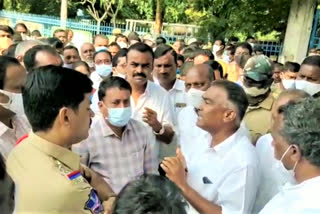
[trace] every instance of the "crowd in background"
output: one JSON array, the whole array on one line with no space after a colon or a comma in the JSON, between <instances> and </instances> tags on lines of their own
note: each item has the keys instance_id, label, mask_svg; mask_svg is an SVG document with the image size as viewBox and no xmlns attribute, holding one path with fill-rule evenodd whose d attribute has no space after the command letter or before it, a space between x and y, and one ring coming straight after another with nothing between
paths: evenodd
<instances>
[{"instance_id":1,"label":"crowd in background","mask_svg":"<svg viewBox=\"0 0 320 214\"><path fill-rule=\"evenodd\" d=\"M92 42L73 41L73 30L56 29L50 38L43 38L38 30L30 31L25 24L19 23L13 28L0 24L0 213L58 213L64 214L83 213L133 214L150 213L258 214L277 213L305 214L320 213L317 195L320 189L320 51L312 48L302 63L288 61L283 64L272 60L266 56L254 37L248 37L245 42L240 42L238 38L216 39L212 46L194 38L187 41L179 40L169 45L164 37L140 36L135 32L124 34L117 32L110 37L101 34L95 35Z\"/></svg>"}]
</instances>

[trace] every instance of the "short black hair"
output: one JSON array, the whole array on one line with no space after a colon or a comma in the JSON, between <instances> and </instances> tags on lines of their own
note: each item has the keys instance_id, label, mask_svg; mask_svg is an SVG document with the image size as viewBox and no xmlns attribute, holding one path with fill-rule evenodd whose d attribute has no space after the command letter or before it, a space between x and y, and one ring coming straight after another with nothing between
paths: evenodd
<instances>
[{"instance_id":1,"label":"short black hair","mask_svg":"<svg viewBox=\"0 0 320 214\"><path fill-rule=\"evenodd\" d=\"M31 36L36 36L41 37L41 34L39 30L33 30L31 34Z\"/></svg>"},{"instance_id":2,"label":"short black hair","mask_svg":"<svg viewBox=\"0 0 320 214\"><path fill-rule=\"evenodd\" d=\"M97 38L103 38L108 39L105 35L101 34L98 34L94 36L93 43L94 43Z\"/></svg>"},{"instance_id":3,"label":"short black hair","mask_svg":"<svg viewBox=\"0 0 320 214\"><path fill-rule=\"evenodd\" d=\"M79 55L79 51L78 50L75 46L69 45L65 47L64 46L63 51L68 50L72 50L72 49L76 50L76 51Z\"/></svg>"},{"instance_id":4,"label":"short black hair","mask_svg":"<svg viewBox=\"0 0 320 214\"><path fill-rule=\"evenodd\" d=\"M242 120L245 114L249 104L248 101L246 94L242 87L235 83L227 80L217 80L213 82L212 81L212 86L222 87L227 93L228 97L228 100L235 105L238 111L240 120Z\"/></svg>"},{"instance_id":5,"label":"short black hair","mask_svg":"<svg viewBox=\"0 0 320 214\"><path fill-rule=\"evenodd\" d=\"M204 62L204 64L208 64L211 68L213 71L214 72L216 70L218 70L220 74L220 77L223 78L223 69L220 63L216 61L212 60L208 60L210 61ZM215 77L214 74L213 77Z\"/></svg>"},{"instance_id":6,"label":"short black hair","mask_svg":"<svg viewBox=\"0 0 320 214\"><path fill-rule=\"evenodd\" d=\"M118 64L118 58L125 57L127 56L128 50L127 48L122 48L124 49L120 49L118 53L112 58L112 67L116 67Z\"/></svg>"},{"instance_id":7,"label":"short black hair","mask_svg":"<svg viewBox=\"0 0 320 214\"><path fill-rule=\"evenodd\" d=\"M239 42L239 38L234 36L233 36L229 38L229 42L237 42L235 43Z\"/></svg>"},{"instance_id":8,"label":"short black hair","mask_svg":"<svg viewBox=\"0 0 320 214\"><path fill-rule=\"evenodd\" d=\"M245 42L243 43L239 43L236 47L236 49L240 47L244 49L248 49L249 50L249 54L252 55L253 50L251 45L249 43Z\"/></svg>"},{"instance_id":9,"label":"short black hair","mask_svg":"<svg viewBox=\"0 0 320 214\"><path fill-rule=\"evenodd\" d=\"M40 41L45 42L43 43L47 44L56 49L61 49L65 46L63 44L58 38L54 37L50 37L50 38L41 39Z\"/></svg>"},{"instance_id":10,"label":"short black hair","mask_svg":"<svg viewBox=\"0 0 320 214\"><path fill-rule=\"evenodd\" d=\"M85 66L90 73L90 68L88 64L84 61L76 61L78 62L74 62L72 65L72 69L75 69L80 66Z\"/></svg>"},{"instance_id":11,"label":"short black hair","mask_svg":"<svg viewBox=\"0 0 320 214\"><path fill-rule=\"evenodd\" d=\"M164 44L166 44L166 39L163 37L157 37L156 40L156 46Z\"/></svg>"},{"instance_id":12,"label":"short black hair","mask_svg":"<svg viewBox=\"0 0 320 214\"><path fill-rule=\"evenodd\" d=\"M17 29L17 27L20 26L24 28L28 31L28 30L27 26L23 23L17 23L14 28L16 31Z\"/></svg>"},{"instance_id":13,"label":"short black hair","mask_svg":"<svg viewBox=\"0 0 320 214\"><path fill-rule=\"evenodd\" d=\"M320 56L310 56L306 58L305 58L302 63L301 66L304 65L308 65L315 66L320 68Z\"/></svg>"},{"instance_id":14,"label":"short black hair","mask_svg":"<svg viewBox=\"0 0 320 214\"><path fill-rule=\"evenodd\" d=\"M202 50L197 46L189 46L183 49L183 55L185 59L189 58L194 59L194 58L198 52L200 50Z\"/></svg>"},{"instance_id":15,"label":"short black hair","mask_svg":"<svg viewBox=\"0 0 320 214\"><path fill-rule=\"evenodd\" d=\"M177 63L177 54L172 47L164 44L160 45L156 48L156 49L154 53L154 59L157 59L165 55L170 52L171 54L174 58L174 61L176 65Z\"/></svg>"},{"instance_id":16,"label":"short black hair","mask_svg":"<svg viewBox=\"0 0 320 214\"><path fill-rule=\"evenodd\" d=\"M1 89L3 90L5 85L6 75L7 70L9 66L13 65L17 66L21 66L20 65L19 61L15 58L6 56L0 56L0 88Z\"/></svg>"},{"instance_id":17,"label":"short black hair","mask_svg":"<svg viewBox=\"0 0 320 214\"><path fill-rule=\"evenodd\" d=\"M110 47L114 46L118 47L119 51L121 48L116 42L113 42L109 44L108 47Z\"/></svg>"},{"instance_id":18,"label":"short black hair","mask_svg":"<svg viewBox=\"0 0 320 214\"><path fill-rule=\"evenodd\" d=\"M139 52L145 53L149 53L152 57L154 60L154 53L151 47L143 43L139 42L137 43L136 43L133 45L129 47L128 52L128 54L131 50L135 50Z\"/></svg>"},{"instance_id":19,"label":"short black hair","mask_svg":"<svg viewBox=\"0 0 320 214\"><path fill-rule=\"evenodd\" d=\"M135 40L141 42L141 40L138 33L134 32L130 32L128 36L129 43L131 40Z\"/></svg>"},{"instance_id":20,"label":"short black hair","mask_svg":"<svg viewBox=\"0 0 320 214\"><path fill-rule=\"evenodd\" d=\"M53 37L55 37L55 34L61 32L67 33L66 32L66 31L62 29L56 29L53 34Z\"/></svg>"},{"instance_id":21,"label":"short black hair","mask_svg":"<svg viewBox=\"0 0 320 214\"><path fill-rule=\"evenodd\" d=\"M227 46L230 46L225 48L227 49L224 50L229 51L230 51L231 56L232 55L235 55L235 51L236 49L234 45L231 44Z\"/></svg>"},{"instance_id":22,"label":"short black hair","mask_svg":"<svg viewBox=\"0 0 320 214\"><path fill-rule=\"evenodd\" d=\"M25 54L24 59L24 64L27 70L27 71L31 70L37 66L36 57L37 53L43 51L53 55L61 57L59 55L54 48L48 45L37 45L28 50Z\"/></svg>"},{"instance_id":23,"label":"short black hair","mask_svg":"<svg viewBox=\"0 0 320 214\"><path fill-rule=\"evenodd\" d=\"M300 65L299 63L287 61L288 62L285 62L284 66L284 70L286 71L295 72L293 73L298 73L300 69Z\"/></svg>"},{"instance_id":24,"label":"short black hair","mask_svg":"<svg viewBox=\"0 0 320 214\"><path fill-rule=\"evenodd\" d=\"M214 56L212 52L210 50L206 49L200 49L196 51L195 57L201 55L208 56L209 58L209 60L214 60Z\"/></svg>"},{"instance_id":25,"label":"short black hair","mask_svg":"<svg viewBox=\"0 0 320 214\"><path fill-rule=\"evenodd\" d=\"M80 103L84 100L86 93L92 93L92 81L85 75L74 70L52 65L47 66L39 67L29 72L25 85L22 89L23 102L25 113L31 125L33 132L42 131L46 131L52 128L54 122L61 108L66 107L72 108L75 111L77 111ZM76 85L71 83L76 82Z\"/></svg>"},{"instance_id":26,"label":"short black hair","mask_svg":"<svg viewBox=\"0 0 320 214\"><path fill-rule=\"evenodd\" d=\"M249 39L256 39L252 36L248 36L246 39L247 42Z\"/></svg>"},{"instance_id":27,"label":"short black hair","mask_svg":"<svg viewBox=\"0 0 320 214\"><path fill-rule=\"evenodd\" d=\"M122 34L118 34L116 37L115 41L117 41L118 38L125 38L128 43L128 38L126 36Z\"/></svg>"},{"instance_id":28,"label":"short black hair","mask_svg":"<svg viewBox=\"0 0 320 214\"><path fill-rule=\"evenodd\" d=\"M93 58L94 61L96 57L96 56L101 53L107 53L109 56L112 62L112 56L110 52L106 50L100 50L96 52L95 51Z\"/></svg>"},{"instance_id":29,"label":"short black hair","mask_svg":"<svg viewBox=\"0 0 320 214\"><path fill-rule=\"evenodd\" d=\"M182 61L184 64L185 61L184 56L180 54L178 54L177 57L177 61Z\"/></svg>"},{"instance_id":30,"label":"short black hair","mask_svg":"<svg viewBox=\"0 0 320 214\"><path fill-rule=\"evenodd\" d=\"M101 82L99 86L98 95L99 101L103 100L106 95L106 91L111 88L118 88L122 90L129 90L131 95L132 89L129 83L124 79L120 77L113 76L105 78L102 82Z\"/></svg>"},{"instance_id":31,"label":"short black hair","mask_svg":"<svg viewBox=\"0 0 320 214\"><path fill-rule=\"evenodd\" d=\"M14 57L15 57L15 53L17 46L19 43L14 43L16 44L12 44L3 52L3 56Z\"/></svg>"},{"instance_id":32,"label":"short black hair","mask_svg":"<svg viewBox=\"0 0 320 214\"><path fill-rule=\"evenodd\" d=\"M14 31L10 26L6 25L0 25L0 31L3 31L9 33L12 37L14 35Z\"/></svg>"},{"instance_id":33,"label":"short black hair","mask_svg":"<svg viewBox=\"0 0 320 214\"><path fill-rule=\"evenodd\" d=\"M146 214L144 213L153 214L186 214L186 207L188 206L179 189L176 185L166 178L158 175L143 175L137 180L131 182L125 186L119 194L115 203L115 207L113 211L114 214Z\"/></svg>"}]
</instances>

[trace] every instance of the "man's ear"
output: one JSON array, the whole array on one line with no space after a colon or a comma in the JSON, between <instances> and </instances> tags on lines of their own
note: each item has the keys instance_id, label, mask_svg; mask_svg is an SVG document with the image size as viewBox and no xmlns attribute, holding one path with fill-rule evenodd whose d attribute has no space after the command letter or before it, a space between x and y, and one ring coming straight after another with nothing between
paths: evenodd
<instances>
[{"instance_id":1,"label":"man's ear","mask_svg":"<svg viewBox=\"0 0 320 214\"><path fill-rule=\"evenodd\" d=\"M62 108L61 108L58 114L58 121L61 126L70 126L71 112L72 110L68 108L64 107Z\"/></svg>"},{"instance_id":2,"label":"man's ear","mask_svg":"<svg viewBox=\"0 0 320 214\"><path fill-rule=\"evenodd\" d=\"M223 122L228 122L235 121L237 117L237 113L233 110L227 110L224 114L223 120L225 121Z\"/></svg>"}]
</instances>

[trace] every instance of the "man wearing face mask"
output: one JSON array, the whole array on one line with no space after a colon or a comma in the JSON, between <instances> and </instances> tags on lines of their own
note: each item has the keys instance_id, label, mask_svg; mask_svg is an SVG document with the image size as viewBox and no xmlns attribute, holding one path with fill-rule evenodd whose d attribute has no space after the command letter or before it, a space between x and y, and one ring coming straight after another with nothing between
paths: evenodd
<instances>
[{"instance_id":1,"label":"man wearing face mask","mask_svg":"<svg viewBox=\"0 0 320 214\"><path fill-rule=\"evenodd\" d=\"M259 138L256 145L256 149L259 159L261 171L262 175L254 208L254 214L259 213L264 206L268 203L270 199L276 195L281 189L284 184L289 181L292 181L292 177L287 174L280 171L279 168L279 161L274 156L274 147L272 146L273 136L269 133ZM290 89L289 90L283 91L275 102L272 108L272 120L275 121L281 116L283 107L289 103L298 102L310 96L305 92L300 90Z\"/></svg>"},{"instance_id":2,"label":"man wearing face mask","mask_svg":"<svg viewBox=\"0 0 320 214\"><path fill-rule=\"evenodd\" d=\"M250 58L245 65L244 70L243 87L247 95L249 103L248 109L244 118L245 123L250 132L253 144L255 144L258 138L266 133L270 132L271 122L271 110L274 102L274 98L271 92L270 88L273 81L272 76L272 61L267 57L263 55L258 55Z\"/></svg>"},{"instance_id":3,"label":"man wearing face mask","mask_svg":"<svg viewBox=\"0 0 320 214\"><path fill-rule=\"evenodd\" d=\"M102 114L95 117L92 124L88 139L83 142L78 146L73 147L73 151L77 152L82 157L81 162L96 172L99 173L112 188L117 195L128 182L137 179L141 174L155 173L157 169L157 158L151 149L151 145L155 143L155 138L152 133L148 131L142 123L131 118L132 110L130 101L131 87L127 81L119 77L111 77L102 81L99 88L99 108Z\"/></svg>"},{"instance_id":4,"label":"man wearing face mask","mask_svg":"<svg viewBox=\"0 0 320 214\"><path fill-rule=\"evenodd\" d=\"M0 56L0 120L0 128L1 132L0 137L0 152L3 156L6 159L11 151L14 147L15 143L24 135L28 133L30 129L29 123L24 115L24 111L21 92L21 88L23 84L26 77L26 72L25 70L16 59L4 56Z\"/></svg>"},{"instance_id":5,"label":"man wearing face mask","mask_svg":"<svg viewBox=\"0 0 320 214\"><path fill-rule=\"evenodd\" d=\"M179 144L184 155L188 163L194 156L194 154L198 152L204 145L207 140L211 138L209 133L196 126L196 122L198 117L196 112L203 100L202 96L209 87L211 83L214 79L213 70L208 65L203 64L199 65L195 65L187 71L185 82L186 94L187 102L188 106L181 110L178 116L178 122Z\"/></svg>"},{"instance_id":6,"label":"man wearing face mask","mask_svg":"<svg viewBox=\"0 0 320 214\"><path fill-rule=\"evenodd\" d=\"M95 72L91 73L90 78L91 79L93 83L93 87L95 91L95 92L92 98L92 102L91 107L94 112L97 113L99 112L98 103L99 102L98 95L97 91L98 91L100 83L105 78L112 75L112 58L111 53L105 50L102 50L95 53L93 59L94 60Z\"/></svg>"},{"instance_id":7,"label":"man wearing face mask","mask_svg":"<svg viewBox=\"0 0 320 214\"><path fill-rule=\"evenodd\" d=\"M285 185L279 193L274 197L267 204L259 214L280 214L284 213L297 214L316 214L320 213L320 205L317 195L320 190L320 162L318 153L320 149L320 99L308 98L296 104L291 104L284 108L280 117L272 124L272 133L275 158L279 160L280 170L292 178L293 183Z\"/></svg>"},{"instance_id":8,"label":"man wearing face mask","mask_svg":"<svg viewBox=\"0 0 320 214\"><path fill-rule=\"evenodd\" d=\"M295 84L296 89L298 89L303 90L311 95L311 96L316 97L320 97L320 56L312 56L308 57L302 62Z\"/></svg>"},{"instance_id":9,"label":"man wearing face mask","mask_svg":"<svg viewBox=\"0 0 320 214\"><path fill-rule=\"evenodd\" d=\"M118 34L116 37L115 41L120 47L121 48L128 48L128 38L122 34Z\"/></svg>"},{"instance_id":10,"label":"man wearing face mask","mask_svg":"<svg viewBox=\"0 0 320 214\"><path fill-rule=\"evenodd\" d=\"M12 28L6 25L0 25L0 55L2 55L5 50L13 43L13 38L14 32Z\"/></svg>"}]
</instances>

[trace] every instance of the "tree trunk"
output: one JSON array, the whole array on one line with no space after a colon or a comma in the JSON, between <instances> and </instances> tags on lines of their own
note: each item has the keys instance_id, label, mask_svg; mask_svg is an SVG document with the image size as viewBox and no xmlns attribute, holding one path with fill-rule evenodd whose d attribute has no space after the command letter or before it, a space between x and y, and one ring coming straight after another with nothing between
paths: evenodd
<instances>
[{"instance_id":1,"label":"tree trunk","mask_svg":"<svg viewBox=\"0 0 320 214\"><path fill-rule=\"evenodd\" d=\"M0 0L0 10L3 10L4 8L4 0Z\"/></svg>"},{"instance_id":2,"label":"tree trunk","mask_svg":"<svg viewBox=\"0 0 320 214\"><path fill-rule=\"evenodd\" d=\"M100 31L101 21L99 18L97 21L97 34L100 34Z\"/></svg>"},{"instance_id":3,"label":"tree trunk","mask_svg":"<svg viewBox=\"0 0 320 214\"><path fill-rule=\"evenodd\" d=\"M67 19L68 15L68 0L61 0L61 8L60 12L61 26L62 28L66 28Z\"/></svg>"},{"instance_id":4,"label":"tree trunk","mask_svg":"<svg viewBox=\"0 0 320 214\"><path fill-rule=\"evenodd\" d=\"M157 1L156 12L155 27L154 26L155 35L158 36L161 34L163 22L163 14L165 5L164 4L164 0L155 0Z\"/></svg>"}]
</instances>

